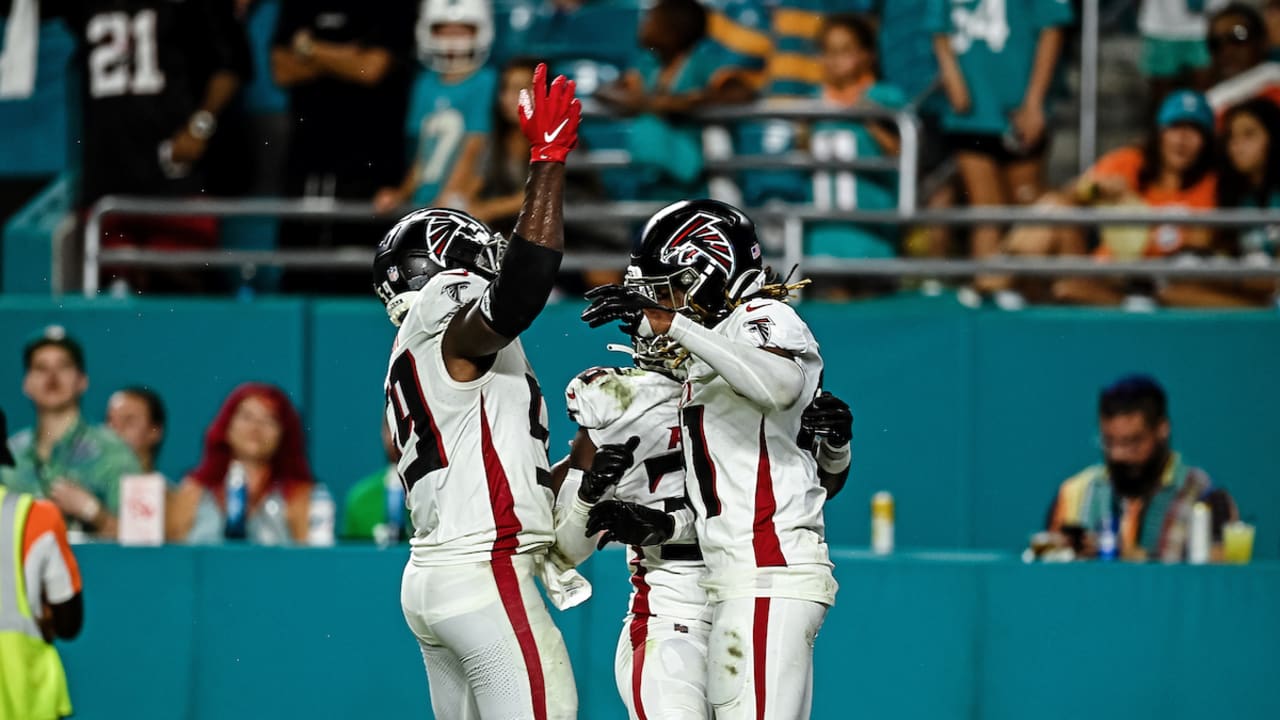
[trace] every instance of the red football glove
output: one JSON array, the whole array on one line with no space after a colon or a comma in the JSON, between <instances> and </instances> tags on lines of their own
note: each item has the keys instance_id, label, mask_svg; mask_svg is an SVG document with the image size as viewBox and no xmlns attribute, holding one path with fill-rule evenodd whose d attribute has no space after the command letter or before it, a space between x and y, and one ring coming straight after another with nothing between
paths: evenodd
<instances>
[{"instance_id":1,"label":"red football glove","mask_svg":"<svg viewBox=\"0 0 1280 720\"><path fill-rule=\"evenodd\" d=\"M582 105L575 96L575 82L558 75L548 88L546 80L547 66L540 63L534 71L532 92L528 89L521 89L518 109L522 131L531 144L531 162L564 162L568 154L576 145Z\"/></svg>"}]
</instances>

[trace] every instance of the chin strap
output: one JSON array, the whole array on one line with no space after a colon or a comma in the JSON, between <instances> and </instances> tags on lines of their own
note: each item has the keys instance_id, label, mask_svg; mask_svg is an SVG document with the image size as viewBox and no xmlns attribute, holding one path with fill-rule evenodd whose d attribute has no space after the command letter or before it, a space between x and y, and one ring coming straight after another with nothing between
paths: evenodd
<instances>
[{"instance_id":1,"label":"chin strap","mask_svg":"<svg viewBox=\"0 0 1280 720\"><path fill-rule=\"evenodd\" d=\"M420 291L412 290L399 294L387 303L386 308L387 313L391 321L396 327L400 327L409 310L420 294Z\"/></svg>"}]
</instances>

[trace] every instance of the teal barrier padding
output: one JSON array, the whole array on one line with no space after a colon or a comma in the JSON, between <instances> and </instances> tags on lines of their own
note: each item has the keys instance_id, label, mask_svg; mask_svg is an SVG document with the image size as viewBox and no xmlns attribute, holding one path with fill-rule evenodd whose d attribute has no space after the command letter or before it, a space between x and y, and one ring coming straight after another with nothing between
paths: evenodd
<instances>
[{"instance_id":1,"label":"teal barrier padding","mask_svg":"<svg viewBox=\"0 0 1280 720\"><path fill-rule=\"evenodd\" d=\"M848 400L854 409L853 471L847 490L827 507L827 534L835 545L865 545L869 536L869 496L888 489L896 499L898 540L901 547L1023 547L1029 533L1039 528L1059 482L1099 457L1095 411L1097 391L1123 373L1148 370L1163 381L1170 394L1175 446L1235 495L1245 518L1258 524L1255 554L1262 559L1280 557L1280 485L1271 481L1280 456L1272 431L1280 422L1280 385L1270 378L1266 359L1280 354L1280 318L1270 312L1166 312L1142 316L1109 311L1036 309L1020 313L970 312L945 299L902 299L851 305L806 304L802 308L826 357L825 386ZM174 426L161 463L166 472L179 473L196 462L200 436L226 391L242 379L282 382L303 408L315 472L341 497L356 480L385 463L379 439L383 381L393 330L376 300L250 302L141 300L125 302L0 298L0 330L14 348L0 357L0 398L15 428L29 423L32 415L19 387L21 341L47 323L61 322L86 339L92 383L85 409L91 418L101 418L106 393L124 383L149 382L161 390L173 411ZM625 364L628 358L603 346L626 339L614 329L590 330L578 320L580 302L552 303L522 340L541 382L549 413L551 460L562 458L574 430L564 412L563 388L574 375L596 364Z\"/></svg>"},{"instance_id":2,"label":"teal barrier padding","mask_svg":"<svg viewBox=\"0 0 1280 720\"><path fill-rule=\"evenodd\" d=\"M1280 564L1263 562L1245 568L1087 564L1063 566L1025 565L996 553L902 554L886 558L834 549L840 593L815 643L814 718L878 717L970 720L1186 718L1225 717L1253 720L1280 717L1280 698L1270 681L1280 663L1280 616L1273 610L1280 591ZM84 576L87 618L81 638L60 644L78 717L90 720L205 720L240 717L431 717L422 657L399 609L399 583L406 551L351 547L322 550L255 549L242 547L133 549L97 545L76 547ZM584 566L596 593L584 606L552 614L563 633L575 668L582 719L623 720L626 716L616 691L613 658L629 586L623 552L614 546Z\"/></svg>"},{"instance_id":3,"label":"teal barrier padding","mask_svg":"<svg viewBox=\"0 0 1280 720\"><path fill-rule=\"evenodd\" d=\"M1275 671L1280 665L1280 614L1275 612L1275 594L1280 577L1280 565L1269 563L1252 568L1088 565L1058 567L1001 565L986 568L980 677L981 717L991 720L1073 720L1079 718L1280 718L1280 693L1275 692Z\"/></svg>"},{"instance_id":4,"label":"teal barrier padding","mask_svg":"<svg viewBox=\"0 0 1280 720\"><path fill-rule=\"evenodd\" d=\"M18 294L48 295L52 288L52 238L59 225L69 219L75 193L73 177L69 174L62 174L5 223L0 248L0 293L9 295Z\"/></svg>"},{"instance_id":5,"label":"teal barrier padding","mask_svg":"<svg viewBox=\"0 0 1280 720\"><path fill-rule=\"evenodd\" d=\"M310 356L305 330L305 303L294 300L274 300L245 304L191 300L117 300L68 297L58 301L6 297L0 300L0 336L4 341L0 356L0 404L7 413L11 432L27 426L34 420L31 406L21 393L22 346L50 325L61 325L84 346L90 385L82 406L89 420L101 422L110 393L124 385L145 384L159 392L168 406L169 428L160 457L160 469L175 481L199 461L204 432L226 396L238 383L254 380L280 384L305 412L303 370ZM319 477L325 478L324 468L313 468Z\"/></svg>"}]
</instances>

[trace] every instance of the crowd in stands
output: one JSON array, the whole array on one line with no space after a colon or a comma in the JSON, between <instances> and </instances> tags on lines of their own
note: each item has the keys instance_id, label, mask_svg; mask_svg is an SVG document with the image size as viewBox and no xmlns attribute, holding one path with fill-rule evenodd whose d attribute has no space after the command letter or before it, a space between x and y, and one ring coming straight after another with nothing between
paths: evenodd
<instances>
[{"instance_id":1,"label":"crowd in stands","mask_svg":"<svg viewBox=\"0 0 1280 720\"><path fill-rule=\"evenodd\" d=\"M33 425L8 435L0 421L0 444L13 459L12 467L0 468L0 486L53 501L75 535L110 540L120 535L122 484L128 479L156 473L156 461L166 433L166 408L160 396L143 386L122 388L110 395L103 425L92 422L81 402L90 380L82 345L54 325L23 348L23 390L36 412ZM305 430L297 409L285 391L274 385L250 382L233 389L207 427L201 456L191 459L192 469L176 483L165 481L164 538L167 542L214 544L230 539L269 545L326 544L333 542L332 528L317 528L316 511L329 497L313 476L307 459ZM408 539L402 484L392 467L384 467L352 488L343 514L342 538L390 543ZM384 429L384 441L389 461L395 451Z\"/></svg>"},{"instance_id":2,"label":"crowd in stands","mask_svg":"<svg viewBox=\"0 0 1280 720\"><path fill-rule=\"evenodd\" d=\"M1055 131L1052 107L1066 92L1079 10L1068 0L662 0L401 0L373 3L344 0L130 0L124 3L44 3L41 13L61 16L77 40L76 68L83 77L76 145L82 148L80 213L103 195L270 195L366 202L375 221L407 207L442 205L466 209L501 230L512 227L523 181L525 142L514 121L514 98L540 59L572 78L597 112L583 126L582 141L588 150L626 153L626 168L577 169L566 200L579 207L611 200L661 201L710 194L753 207L787 202L836 211L893 209L897 204L898 173L891 169L710 171L711 158L805 154L825 163L893 159L900 152L897 126L889 118L840 117L846 109L910 110L926 128L922 174L936 180L922 203L931 207L1037 205L1272 208L1280 201L1272 140L1280 94L1280 2L1141 0L1136 24L1142 37L1141 69L1149 81L1149 128L1137 145L1107 154L1077 181L1051 189L1045 164ZM806 255L847 259L923 256L1075 255L1105 258L1219 256L1273 259L1278 226L1215 231L1158 226L1142 236L1116 229L979 226L966 230L815 221L804 224ZM1089 304L1262 305L1272 302L1275 284L1103 283L1074 279L1030 285L982 275L959 290L962 302L1016 308L1028 301ZM220 226L213 218L115 218L104 229L106 246L216 247ZM386 225L365 222L285 222L266 243L293 249L369 248ZM771 106L808 101L833 112L832 118L802 123L763 118L722 124L699 121L697 111L755 101ZM628 224L576 223L570 210L569 250L611 251L620 258L636 232ZM208 290L209 278L107 267L108 284L144 292ZM291 270L273 281L285 292L366 293L364 274ZM818 288L827 297L840 298L885 290L885 283L835 282ZM618 268L600 268L567 281L570 289L615 280ZM232 228L223 228L222 246L245 246Z\"/></svg>"}]
</instances>

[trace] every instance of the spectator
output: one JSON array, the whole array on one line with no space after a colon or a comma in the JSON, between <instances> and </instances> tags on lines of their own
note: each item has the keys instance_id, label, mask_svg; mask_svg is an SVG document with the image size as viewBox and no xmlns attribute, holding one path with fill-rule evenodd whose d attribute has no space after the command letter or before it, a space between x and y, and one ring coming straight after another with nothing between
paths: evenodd
<instances>
[{"instance_id":1,"label":"spectator","mask_svg":"<svg viewBox=\"0 0 1280 720\"><path fill-rule=\"evenodd\" d=\"M822 103L833 108L852 108L874 107L897 109L905 105L905 99L897 88L879 81L875 28L858 15L832 15L827 17L818 36L822 71L822 83L817 91ZM816 160L852 160L898 155L899 140L893 123L826 120L813 123L809 138L810 151ZM815 172L812 179L812 200L818 209L844 211L856 209L884 210L896 207L896 175L877 172L823 171ZM845 223L819 222L806 227L807 254L836 257L892 257L896 252L894 228L859 226Z\"/></svg>"},{"instance_id":2,"label":"spectator","mask_svg":"<svg viewBox=\"0 0 1280 720\"><path fill-rule=\"evenodd\" d=\"M412 0L283 0L272 41L271 66L276 83L288 91L292 124L286 174L289 195L304 197L321 197L367 201L378 189L399 182L404 171L403 131L412 63L413 36L417 6ZM285 248L369 247L380 234L366 223L307 224L291 223L281 226L279 242ZM366 274L293 271L284 272L280 287L287 292L369 292Z\"/></svg>"},{"instance_id":3,"label":"spectator","mask_svg":"<svg viewBox=\"0 0 1280 720\"><path fill-rule=\"evenodd\" d=\"M1164 100L1156 119L1156 127L1143 147L1125 147L1105 155L1066 192L1047 194L1040 203L1047 206L1080 205L1138 205L1212 210L1216 203L1216 177L1214 170L1213 114L1202 95L1186 90L1173 93ZM1122 229L1102 229L1102 243L1095 253L1099 258L1130 259L1141 257L1167 257L1186 252L1208 253L1215 249L1212 233L1202 228L1167 225L1137 232ZM1019 228L1012 234L1009 245L1012 253L1026 255L1082 255L1087 253L1087 238L1078 228ZM1117 305L1126 300L1126 284L1094 279L1062 279L1053 284L1053 294L1056 300L1069 303Z\"/></svg>"},{"instance_id":4,"label":"spectator","mask_svg":"<svg viewBox=\"0 0 1280 720\"><path fill-rule=\"evenodd\" d=\"M1168 93L1178 87L1193 87L1201 91L1208 85L1211 60L1205 39L1208 28L1208 14L1226 5L1229 0L1204 0L1194 9L1187 0L1142 0L1137 24L1143 41L1141 67L1150 84L1150 100L1152 109L1156 108Z\"/></svg>"},{"instance_id":5,"label":"spectator","mask_svg":"<svg viewBox=\"0 0 1280 720\"><path fill-rule=\"evenodd\" d=\"M119 390L109 398L106 416L106 424L133 451L139 462L143 473L156 472L156 460L164 439L166 424L166 411L160 396L154 391L146 387L134 386Z\"/></svg>"},{"instance_id":6,"label":"spectator","mask_svg":"<svg viewBox=\"0 0 1280 720\"><path fill-rule=\"evenodd\" d=\"M1212 59L1212 75L1214 84L1206 94L1211 106L1218 112L1256 96L1264 96L1280 106L1280 62L1268 61L1269 38L1262 15L1250 5L1235 2L1219 10L1211 18L1207 40Z\"/></svg>"},{"instance_id":7,"label":"spectator","mask_svg":"<svg viewBox=\"0 0 1280 720\"><path fill-rule=\"evenodd\" d=\"M942 119L948 147L953 148L967 201L971 206L1031 204L1043 193L1045 159L1048 142L1046 99L1063 45L1063 27L1073 20L1071 5L1060 0L1010 0L1006 3L990 3L985 0L930 0L925 28L932 33L941 79L949 105ZM995 226L977 226L971 231L971 253L977 259L1001 252L1001 230ZM1009 284L1006 278L978 277L973 288L979 292L999 291ZM981 298L968 291L969 302L979 302Z\"/></svg>"},{"instance_id":8,"label":"spectator","mask_svg":"<svg viewBox=\"0 0 1280 720\"><path fill-rule=\"evenodd\" d=\"M203 456L199 464L171 495L166 516L166 535L170 540L197 543L215 543L223 540L226 523L226 482L233 464L239 463L246 475L246 537L259 544L305 543L307 537L310 494L314 483L305 454L303 431L300 418L284 392L271 384L247 383L236 388L226 400L207 431Z\"/></svg>"},{"instance_id":9,"label":"spectator","mask_svg":"<svg viewBox=\"0 0 1280 720\"><path fill-rule=\"evenodd\" d=\"M217 153L221 117L251 71L244 29L233 18L230 4L219 0L193 0L176 4L168 0L139 0L125 4L112 0L90 0L64 4L61 14L78 43L77 72L82 76L80 102L82 117L78 142L82 149L79 208L87 208L104 195L189 196L209 191L206 172ZM210 218L139 218L115 217L104 224L103 244L160 247L190 246L207 247L216 243L216 223ZM127 269L112 274L122 282L144 290L191 290L201 284L191 276L135 272Z\"/></svg>"},{"instance_id":10,"label":"spectator","mask_svg":"<svg viewBox=\"0 0 1280 720\"><path fill-rule=\"evenodd\" d=\"M1189 537L1190 505L1205 501L1212 510L1213 556L1219 559L1223 524L1239 519L1236 505L1225 490L1215 487L1206 471L1188 464L1171 447L1171 431L1165 392L1155 380L1144 376L1128 376L1102 391L1099 401L1099 424L1104 463L1090 466L1061 484L1046 523L1051 532L1082 536L1085 555L1096 552L1098 531L1110 524L1116 531L1118 556L1132 560L1184 561Z\"/></svg>"},{"instance_id":11,"label":"spectator","mask_svg":"<svg viewBox=\"0 0 1280 720\"><path fill-rule=\"evenodd\" d=\"M100 537L111 538L116 534L120 492L119 484L121 476L138 472L140 466L131 451L107 428L90 425L82 418L80 402L89 385L82 347L56 325L25 347L23 357L25 372L22 391L32 402L37 413L34 427L20 431L9 439L9 447L16 459L9 489L52 500L74 528L90 530Z\"/></svg>"},{"instance_id":12,"label":"spectator","mask_svg":"<svg viewBox=\"0 0 1280 720\"><path fill-rule=\"evenodd\" d=\"M1227 111L1221 123L1223 132L1219 154L1220 166L1217 188L1218 206L1228 208L1280 208L1280 109L1266 98L1254 98ZM1266 306L1276 296L1276 281L1268 279L1254 279L1230 283L1172 283L1161 292L1161 301L1169 305L1218 307L1241 306ZM1268 263L1275 258L1280 239L1280 224L1222 231L1219 245L1231 249L1232 253L1251 262Z\"/></svg>"},{"instance_id":13,"label":"spectator","mask_svg":"<svg viewBox=\"0 0 1280 720\"><path fill-rule=\"evenodd\" d=\"M407 172L399 186L383 188L374 196L374 208L382 213L412 202L413 207L459 206L479 176L480 160L490 128L489 111L497 81L496 73L485 65L493 39L493 19L489 0L425 0L417 27L418 54L424 65L413 85L405 131L408 146L415 149Z\"/></svg>"},{"instance_id":14,"label":"spectator","mask_svg":"<svg viewBox=\"0 0 1280 720\"><path fill-rule=\"evenodd\" d=\"M82 582L76 560L70 549L66 528L58 509L53 503L0 487L0 537L6 538L5 551L0 555L0 663L5 669L0 675L0 718L63 718L73 714L65 672L53 642L55 638L70 640L79 634L83 620ZM0 445L0 473L13 464L13 457ZM4 431L3 414L0 414L0 436Z\"/></svg>"},{"instance_id":15,"label":"spectator","mask_svg":"<svg viewBox=\"0 0 1280 720\"><path fill-rule=\"evenodd\" d=\"M413 529L406 509L404 487L395 464L398 458L398 452L388 424L383 421L381 431L382 441L388 464L363 478L350 489L345 498L341 536L345 540L374 541L381 545L403 542L413 535Z\"/></svg>"},{"instance_id":16,"label":"spectator","mask_svg":"<svg viewBox=\"0 0 1280 720\"><path fill-rule=\"evenodd\" d=\"M1218 206L1271 209L1280 208L1280 109L1264 98L1256 98L1228 110L1222 121L1222 168L1218 185ZM1280 227L1274 225L1242 232L1239 242L1241 253L1247 257L1275 258L1280 240Z\"/></svg>"},{"instance_id":17,"label":"spectator","mask_svg":"<svg viewBox=\"0 0 1280 720\"><path fill-rule=\"evenodd\" d=\"M685 117L693 111L723 102L748 99L740 83L719 83L719 48L707 38L707 12L696 0L659 0L646 14L641 24L638 39L643 50L628 71L618 82L597 91L595 98L625 115L636 116L630 127L628 149L636 168L644 177L636 191L638 197L651 201L705 195L701 127Z\"/></svg>"},{"instance_id":18,"label":"spectator","mask_svg":"<svg viewBox=\"0 0 1280 720\"><path fill-rule=\"evenodd\" d=\"M472 183L472 192L463 203L466 209L499 233L506 235L513 231L523 198L528 169L529 144L518 124L518 97L520 90L531 86L533 72L537 61L525 58L513 58L505 64L492 108L491 132L484 149L479 184ZM596 223L586 224L567 221L566 238L571 250L626 252L630 246L630 237L625 227L615 227ZM604 193L593 175L576 171L566 182L566 203L571 206L604 200ZM623 274L615 267L584 270L582 280L587 287L621 282Z\"/></svg>"}]
</instances>

